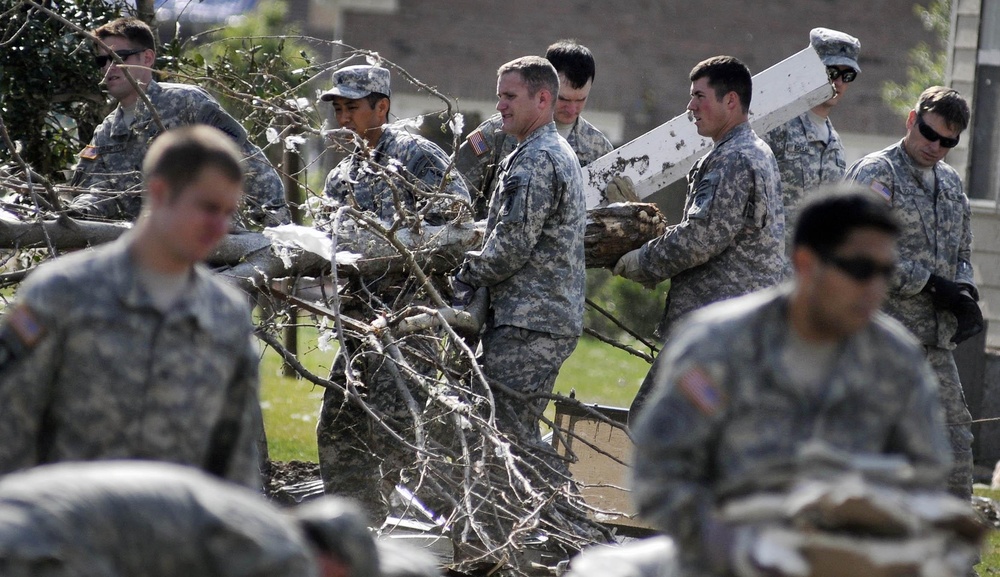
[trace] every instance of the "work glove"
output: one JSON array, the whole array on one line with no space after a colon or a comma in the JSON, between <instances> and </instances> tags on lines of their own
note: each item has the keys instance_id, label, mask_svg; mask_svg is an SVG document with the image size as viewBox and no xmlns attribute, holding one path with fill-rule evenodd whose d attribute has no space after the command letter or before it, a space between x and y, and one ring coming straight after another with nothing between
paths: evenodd
<instances>
[{"instance_id":1,"label":"work glove","mask_svg":"<svg viewBox=\"0 0 1000 577\"><path fill-rule=\"evenodd\" d=\"M924 287L922 291L930 294L934 307L938 309L945 309L950 310L958 303L961 296L962 288L958 283L946 279L938 275L932 274Z\"/></svg>"},{"instance_id":2,"label":"work glove","mask_svg":"<svg viewBox=\"0 0 1000 577\"><path fill-rule=\"evenodd\" d=\"M979 333L984 329L984 322L981 310L977 302L966 292L961 292L958 301L951 309L955 315L958 322L958 327L951 340L954 343L958 344Z\"/></svg>"},{"instance_id":3,"label":"work glove","mask_svg":"<svg viewBox=\"0 0 1000 577\"><path fill-rule=\"evenodd\" d=\"M605 194L608 204L623 202L640 202L635 189L634 184L630 178L626 176L614 176L605 189Z\"/></svg>"},{"instance_id":4,"label":"work glove","mask_svg":"<svg viewBox=\"0 0 1000 577\"><path fill-rule=\"evenodd\" d=\"M649 289L653 289L659 281L661 280L649 274L641 264L640 259L641 249L636 249L622 255L616 263L613 269L613 274L617 276L621 276L638 283Z\"/></svg>"},{"instance_id":5,"label":"work glove","mask_svg":"<svg viewBox=\"0 0 1000 577\"><path fill-rule=\"evenodd\" d=\"M452 306L455 308L464 308L470 304L475 296L476 288L459 279L457 275L451 278L452 300Z\"/></svg>"}]
</instances>

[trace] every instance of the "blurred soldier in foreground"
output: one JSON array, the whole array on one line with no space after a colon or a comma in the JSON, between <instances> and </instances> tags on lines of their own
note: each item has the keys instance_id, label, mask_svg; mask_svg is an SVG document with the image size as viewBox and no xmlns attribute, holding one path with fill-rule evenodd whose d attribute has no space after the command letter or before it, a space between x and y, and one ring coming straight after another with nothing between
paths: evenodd
<instances>
[{"instance_id":1,"label":"blurred soldier in foreground","mask_svg":"<svg viewBox=\"0 0 1000 577\"><path fill-rule=\"evenodd\" d=\"M100 27L93 32L107 47L97 46L96 64L104 74L102 84L118 105L95 131L91 142L79 154L80 158L72 184L78 187L96 189L74 198L70 208L83 215L132 220L138 217L141 206L141 165L151 143L162 131L155 117L159 117L165 130L184 125L203 124L212 126L226 133L239 147L245 171L246 215L254 222L267 226L287 223L290 219L280 178L261 150L248 139L245 129L200 87L174 83L160 83L153 79L153 67L156 58L154 38L149 26L137 18L121 18ZM125 76L125 69L139 85L139 92ZM109 55L112 51L122 60L121 65ZM152 112L141 95L145 96L156 110Z\"/></svg>"},{"instance_id":2,"label":"blurred soldier in foreground","mask_svg":"<svg viewBox=\"0 0 1000 577\"><path fill-rule=\"evenodd\" d=\"M639 514L676 541L680 566L686 575L728 575L741 537L741 526L727 522L719 513L731 502L761 492L785 493L794 483L814 473L809 453L845 455L845 468L868 459L884 465L888 476L905 487L942 492L951 461L934 376L917 341L899 323L879 312L897 262L896 242L901 226L881 200L864 191L816 196L804 206L793 240L794 282L703 308L684 319L662 353L653 391L635 424L634 497Z\"/></svg>"},{"instance_id":3,"label":"blurred soldier in foreground","mask_svg":"<svg viewBox=\"0 0 1000 577\"><path fill-rule=\"evenodd\" d=\"M845 179L867 186L881 197L904 225L899 244L900 264L890 283L886 311L917 336L939 381L955 463L949 483L950 490L958 497L971 499L973 466L971 421L952 351L957 344L980 332L984 325L971 262L971 209L958 173L944 161L949 151L958 144L961 132L969 125L970 110L964 98L954 90L938 86L923 91L906 121L906 135L896 144L862 158L849 168Z\"/></svg>"},{"instance_id":4,"label":"blurred soldier in foreground","mask_svg":"<svg viewBox=\"0 0 1000 577\"><path fill-rule=\"evenodd\" d=\"M188 467L164 463L120 461L108 463L71 463L48 465L0 479L0 574L9 577L258 577L379 577L379 559L376 544L362 514L352 502L328 497L284 511L270 504L258 493L226 483Z\"/></svg>"},{"instance_id":5,"label":"blurred soldier in foreground","mask_svg":"<svg viewBox=\"0 0 1000 577\"><path fill-rule=\"evenodd\" d=\"M257 488L262 484L254 441L260 429L258 395L258 352L252 340L252 327L245 295L222 283L200 263L227 233L243 193L239 149L222 131L200 125L167 131L155 140L143 162L144 213L133 229L112 243L52 260L35 270L17 292L15 303L4 312L0 334L0 474L51 462L132 458L168 461L199 467L237 483Z\"/></svg>"},{"instance_id":6,"label":"blurred soldier in foreground","mask_svg":"<svg viewBox=\"0 0 1000 577\"><path fill-rule=\"evenodd\" d=\"M741 295L777 284L786 275L787 261L784 248L784 222L779 173L776 161L768 146L755 134L748 121L752 84L751 72L742 62L730 56L717 56L699 63L691 71L691 99L687 107L700 135L710 137L714 143L713 149L696 163L688 175L688 189L682 222L668 228L664 234L623 255L614 268L614 273L650 287L665 279L672 280L663 316L657 331L659 336L667 338L673 324L683 315L710 303ZM631 408L636 411L649 391L659 365L655 361Z\"/></svg>"},{"instance_id":7,"label":"blurred soldier in foreground","mask_svg":"<svg viewBox=\"0 0 1000 577\"><path fill-rule=\"evenodd\" d=\"M343 67L333 73L333 86L321 95L321 101L332 103L339 127L345 131L350 153L327 176L324 191L330 202L330 214L347 207L370 214L389 227L394 221L420 219L428 224L441 225L453 219L468 219L469 194L459 173L449 167L448 157L437 145L400 127L387 125L391 102L390 70L369 64ZM374 420L357 402L346 398L341 390L326 388L317 428L320 471L326 492L346 494L358 499L377 525L389 514L388 500L405 469L415 466L419 459L411 448L384 429L387 425L411 440L413 420L405 396L412 396L419 411L424 407L427 385L416 381L436 372L426 360L436 358L436 340L425 335L409 335L400 344L400 350L417 350L421 353L402 357L408 368L389 357L363 348L356 340L348 339L346 350L340 350L331 376L349 385L345 372L356 372L366 402L381 414ZM388 275L376 279L354 278L343 292L355 295L355 306L345 312L369 320L386 311L389 302L396 306L406 298L422 298L423 288L413 276Z\"/></svg>"},{"instance_id":8,"label":"blurred soldier in foreground","mask_svg":"<svg viewBox=\"0 0 1000 577\"><path fill-rule=\"evenodd\" d=\"M596 73L595 59L589 49L573 40L559 40L548 47L545 57L556 69L559 79L559 89L554 116L558 133L565 138L575 153L580 165L584 166L611 151L614 147L604 134L581 116L587 102ZM518 144L517 138L504 131L501 114L496 114L472 131L455 154L455 165L466 180L474 198L475 218L479 220L486 218L489 202L499 181L497 177L501 161L511 153ZM614 201L625 200L617 197Z\"/></svg>"},{"instance_id":9,"label":"blurred soldier in foreground","mask_svg":"<svg viewBox=\"0 0 1000 577\"><path fill-rule=\"evenodd\" d=\"M770 131L763 138L775 155L780 171L783 202L785 213L785 238L786 250L790 251L793 226L797 217L798 207L807 195L818 189L821 185L839 182L843 177L846 167L845 153L840 137L829 118L830 111L843 100L845 93L860 72L858 62L860 43L856 38L838 31L825 28L814 28L810 33L810 43L826 67L827 73L834 90L834 96L805 113Z\"/></svg>"}]
</instances>

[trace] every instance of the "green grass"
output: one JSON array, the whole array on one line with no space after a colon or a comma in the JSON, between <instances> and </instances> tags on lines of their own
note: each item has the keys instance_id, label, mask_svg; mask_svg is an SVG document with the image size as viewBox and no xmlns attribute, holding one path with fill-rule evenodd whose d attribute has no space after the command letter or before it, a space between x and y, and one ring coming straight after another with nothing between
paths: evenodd
<instances>
[{"instance_id":1,"label":"green grass","mask_svg":"<svg viewBox=\"0 0 1000 577\"><path fill-rule=\"evenodd\" d=\"M981 563L975 567L980 577L1000 575L1000 532L996 531L991 531L988 535L983 547ZM974 492L977 495L989 498L995 501L1000 501L1000 490L996 490L976 488Z\"/></svg>"},{"instance_id":2,"label":"green grass","mask_svg":"<svg viewBox=\"0 0 1000 577\"><path fill-rule=\"evenodd\" d=\"M268 346L261 361L261 398L270 457L277 461L300 460L316 461L315 425L323 393L323 389L305 380L282 376L279 356ZM649 366L646 362L630 354L590 338L583 338L560 372L554 390L566 395L575 388L577 399L585 402L624 407L628 406ZM299 340L302 362L317 375L326 378L334 351L321 351L316 348L316 331L311 327L300 328Z\"/></svg>"}]
</instances>

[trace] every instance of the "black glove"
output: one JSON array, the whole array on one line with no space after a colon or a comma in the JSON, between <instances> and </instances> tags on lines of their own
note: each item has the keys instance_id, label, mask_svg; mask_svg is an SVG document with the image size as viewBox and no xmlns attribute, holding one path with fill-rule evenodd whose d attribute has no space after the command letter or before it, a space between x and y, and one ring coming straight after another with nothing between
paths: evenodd
<instances>
[{"instance_id":1,"label":"black glove","mask_svg":"<svg viewBox=\"0 0 1000 577\"><path fill-rule=\"evenodd\" d=\"M451 280L451 285L453 297L452 300L452 306L456 308L464 308L472 301L476 291L476 288L462 281L455 275Z\"/></svg>"},{"instance_id":2,"label":"black glove","mask_svg":"<svg viewBox=\"0 0 1000 577\"><path fill-rule=\"evenodd\" d=\"M946 279L932 273L922 291L929 293L935 308L950 310L957 305L961 296L962 287L957 283Z\"/></svg>"},{"instance_id":3,"label":"black glove","mask_svg":"<svg viewBox=\"0 0 1000 577\"><path fill-rule=\"evenodd\" d=\"M984 322L981 310L977 302L970 296L966 293L961 293L958 301L951 309L955 315L958 322L958 327L955 334L952 338L952 342L958 344L979 333L984 329Z\"/></svg>"}]
</instances>

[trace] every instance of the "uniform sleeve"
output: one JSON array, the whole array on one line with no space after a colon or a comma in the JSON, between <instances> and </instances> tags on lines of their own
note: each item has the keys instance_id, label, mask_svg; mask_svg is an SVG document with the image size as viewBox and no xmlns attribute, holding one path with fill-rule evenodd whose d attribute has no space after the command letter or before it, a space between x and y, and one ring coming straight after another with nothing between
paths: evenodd
<instances>
[{"instance_id":1,"label":"uniform sleeve","mask_svg":"<svg viewBox=\"0 0 1000 577\"><path fill-rule=\"evenodd\" d=\"M916 353L910 363L900 363L899 370L910 372L913 386L908 388L910 396L901 408L898 422L892 431L885 453L897 453L908 457L917 474L917 479L935 488L944 488L951 465L952 451L946 428L944 414L939 397L937 379L925 357Z\"/></svg>"},{"instance_id":2,"label":"uniform sleeve","mask_svg":"<svg viewBox=\"0 0 1000 577\"><path fill-rule=\"evenodd\" d=\"M685 215L681 223L668 228L663 235L647 242L641 250L640 261L645 270L661 279L670 278L679 273L705 263L728 248L745 225L747 204L756 187L755 169L745 156L740 155L727 159L717 159L699 180L695 189L689 192Z\"/></svg>"},{"instance_id":3,"label":"uniform sleeve","mask_svg":"<svg viewBox=\"0 0 1000 577\"><path fill-rule=\"evenodd\" d=\"M61 342L57 327L36 313L30 305L23 301L6 310L0 325L0 435L0 475L39 464L45 416L58 368L61 364Z\"/></svg>"},{"instance_id":4,"label":"uniform sleeve","mask_svg":"<svg viewBox=\"0 0 1000 577\"><path fill-rule=\"evenodd\" d=\"M407 169L421 182L423 191L432 195L428 200L432 205L426 213L428 222L432 224L441 224L445 223L447 211L455 201L470 202L470 195L465 181L455 169L450 167L451 162L444 152L428 141L420 144L417 154L408 163Z\"/></svg>"},{"instance_id":5,"label":"uniform sleeve","mask_svg":"<svg viewBox=\"0 0 1000 577\"><path fill-rule=\"evenodd\" d=\"M258 357L250 337L247 344L247 348L233 382L229 388L229 397L226 401L221 419L239 423L232 445L228 468L225 477L231 481L255 489L261 489L262 477L260 466L260 457L257 447L257 438L263 438L263 423L259 398L259 376Z\"/></svg>"},{"instance_id":6,"label":"uniform sleeve","mask_svg":"<svg viewBox=\"0 0 1000 577\"><path fill-rule=\"evenodd\" d=\"M974 298L978 299L978 291L973 276L973 270L971 260L971 246L973 237L971 227L971 207L967 197L963 197L963 204L962 208L963 214L960 244L958 254L958 261L956 265L956 275L955 282L970 286L974 293Z\"/></svg>"},{"instance_id":7,"label":"uniform sleeve","mask_svg":"<svg viewBox=\"0 0 1000 577\"><path fill-rule=\"evenodd\" d=\"M500 204L496 224L487 236L481 251L470 253L460 273L462 281L474 286L493 286L509 278L528 262L557 199L562 192L553 188L566 185L558 180L556 166L547 152L542 152L528 160L524 161L507 174L496 193Z\"/></svg>"},{"instance_id":8,"label":"uniform sleeve","mask_svg":"<svg viewBox=\"0 0 1000 577\"><path fill-rule=\"evenodd\" d=\"M705 358L699 358L698 351L674 344L664 351L664 361L660 365L652 396L639 415L634 430L635 447L633 475L633 497L640 516L650 521L655 528L675 538L683 548L687 544L696 545L700 532L700 514L714 506L711 472L716 453L712 443L724 419L724 397L721 393L725 370Z\"/></svg>"},{"instance_id":9,"label":"uniform sleeve","mask_svg":"<svg viewBox=\"0 0 1000 577\"><path fill-rule=\"evenodd\" d=\"M887 160L880 158L863 158L849 167L844 177L844 182L858 184L888 201L895 209L899 203L905 202L898 196L899 188L893 169ZM919 294L930 278L931 271L916 261L901 259L893 276L890 291L905 297L910 297ZM906 227L905 219L909 217L906 212L897 209L896 214L903 219Z\"/></svg>"}]
</instances>

